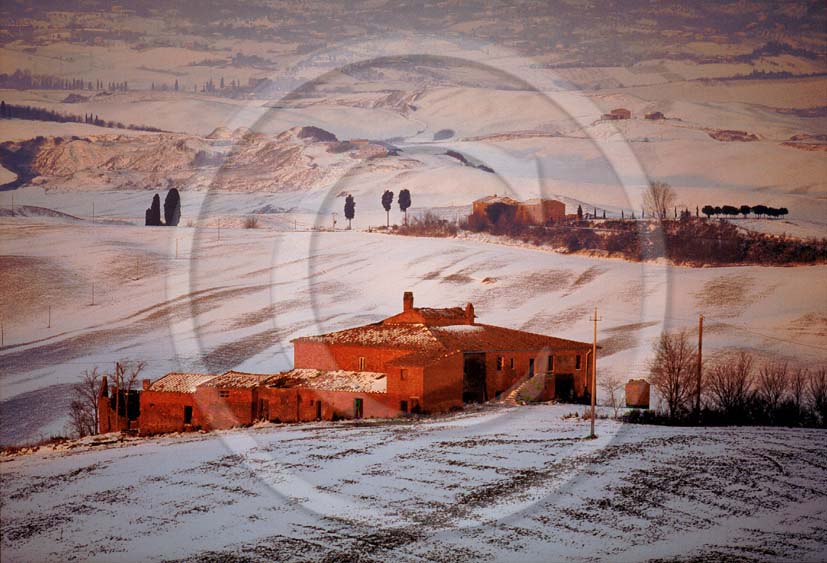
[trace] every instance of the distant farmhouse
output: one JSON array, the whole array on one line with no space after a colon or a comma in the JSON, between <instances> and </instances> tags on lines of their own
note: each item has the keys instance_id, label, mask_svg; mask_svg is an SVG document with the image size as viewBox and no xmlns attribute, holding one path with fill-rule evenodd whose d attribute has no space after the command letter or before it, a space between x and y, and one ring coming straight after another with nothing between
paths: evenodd
<instances>
[{"instance_id":1,"label":"distant farmhouse","mask_svg":"<svg viewBox=\"0 0 827 563\"><path fill-rule=\"evenodd\" d=\"M472 205L472 216L486 219L492 223L496 223L501 217L510 222L527 225L542 225L549 221L557 221L565 219L565 203L555 200L537 198L521 202L506 196L499 196L495 194L474 201Z\"/></svg>"},{"instance_id":2,"label":"distant farmhouse","mask_svg":"<svg viewBox=\"0 0 827 563\"><path fill-rule=\"evenodd\" d=\"M592 344L477 323L473 305L449 308L415 308L413 293L404 293L402 312L379 322L345 330L294 339L294 370L272 374L257 374L229 371L223 374L170 373L153 382L145 379L142 390L129 392L130 401L114 401L125 394L102 383L98 399L101 433L130 429L146 434L242 426L261 420L284 422L399 416L411 413L436 413L461 408L464 404L499 399L530 381L539 392L538 399L583 400L588 399L592 359Z\"/></svg>"},{"instance_id":3,"label":"distant farmhouse","mask_svg":"<svg viewBox=\"0 0 827 563\"><path fill-rule=\"evenodd\" d=\"M631 119L631 111L627 109L623 108L617 108L612 110L607 114L602 114L602 119L607 120L624 120Z\"/></svg>"}]
</instances>

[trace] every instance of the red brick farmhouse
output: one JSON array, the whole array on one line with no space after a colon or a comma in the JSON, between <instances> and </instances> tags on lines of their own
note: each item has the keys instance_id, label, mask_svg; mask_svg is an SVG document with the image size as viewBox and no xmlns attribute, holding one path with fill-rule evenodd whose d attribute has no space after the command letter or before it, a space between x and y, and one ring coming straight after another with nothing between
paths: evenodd
<instances>
[{"instance_id":1,"label":"red brick farmhouse","mask_svg":"<svg viewBox=\"0 0 827 563\"><path fill-rule=\"evenodd\" d=\"M431 413L460 408L466 403L501 399L519 387L531 383L539 400L581 400L589 398L592 352L590 344L475 322L474 305L450 308L414 308L413 293L405 292L402 312L376 323L316 336L294 339L294 370L272 374L254 374L231 371L219 375L170 373L153 382L145 380L139 398L139 412L126 416L122 408L119 417L114 411L114 398L119 391L102 386L99 398L101 432L131 428L147 434L197 429L216 429L250 424L258 420L287 422L349 418L389 417L412 413Z\"/></svg>"}]
</instances>

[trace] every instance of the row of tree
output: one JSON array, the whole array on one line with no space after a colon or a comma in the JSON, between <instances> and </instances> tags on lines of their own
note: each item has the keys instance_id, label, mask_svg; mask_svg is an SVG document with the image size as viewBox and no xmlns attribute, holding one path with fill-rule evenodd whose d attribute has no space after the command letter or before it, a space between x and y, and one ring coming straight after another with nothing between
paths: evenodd
<instances>
[{"instance_id":1,"label":"row of tree","mask_svg":"<svg viewBox=\"0 0 827 563\"><path fill-rule=\"evenodd\" d=\"M162 130L154 127L129 124L107 120L100 119L98 115L88 114L81 115L64 113L26 105L7 104L4 100L0 102L0 118L10 119L14 118L19 119L60 122L65 123L69 122L74 123L86 123L102 127L157 132L162 132Z\"/></svg>"},{"instance_id":2,"label":"row of tree","mask_svg":"<svg viewBox=\"0 0 827 563\"><path fill-rule=\"evenodd\" d=\"M733 216L742 215L746 218L748 215L752 214L758 217L767 216L775 218L785 216L789 213L788 209L784 207L778 208L771 207L764 205L758 205L754 206L744 205L737 207L729 205L719 206L704 205L701 210L707 217L724 215L725 216Z\"/></svg>"},{"instance_id":3,"label":"row of tree","mask_svg":"<svg viewBox=\"0 0 827 563\"><path fill-rule=\"evenodd\" d=\"M5 73L0 74L0 88L17 89L23 90L28 89L86 90L92 91L97 90L128 91L128 81L117 82L111 81L105 84L103 80L88 81L81 78L67 78L50 75L37 75L28 70L17 69L14 73L9 74Z\"/></svg>"},{"instance_id":4,"label":"row of tree","mask_svg":"<svg viewBox=\"0 0 827 563\"><path fill-rule=\"evenodd\" d=\"M400 209L404 214L405 218L405 224L407 224L407 209L410 208L412 201L409 189L402 189L399 193L397 201ZM350 193L345 197L344 211L345 217L348 221L348 229L350 229L352 220L355 218L355 199ZM387 225L389 228L389 213L392 207L394 197L394 193L387 189L382 195L381 199L382 207L386 210L387 220Z\"/></svg>"},{"instance_id":5,"label":"row of tree","mask_svg":"<svg viewBox=\"0 0 827 563\"><path fill-rule=\"evenodd\" d=\"M176 226L180 223L181 207L181 201L179 193L176 188L171 188L167 194L164 203L164 223L161 222L160 203L160 198L158 194L154 194L151 205L145 212L145 226L159 226L163 225L170 226Z\"/></svg>"},{"instance_id":6,"label":"row of tree","mask_svg":"<svg viewBox=\"0 0 827 563\"><path fill-rule=\"evenodd\" d=\"M787 362L768 360L757 366L753 357L744 351L726 354L710 365L704 366L701 384L701 412L697 412L698 380L698 356L696 347L691 343L686 331L674 333L663 333L654 346L654 357L650 365L650 382L664 402L666 419L671 422L718 424L751 424L801 426L827 426L827 370L822 368L812 373L803 368L792 369Z\"/></svg>"}]
</instances>

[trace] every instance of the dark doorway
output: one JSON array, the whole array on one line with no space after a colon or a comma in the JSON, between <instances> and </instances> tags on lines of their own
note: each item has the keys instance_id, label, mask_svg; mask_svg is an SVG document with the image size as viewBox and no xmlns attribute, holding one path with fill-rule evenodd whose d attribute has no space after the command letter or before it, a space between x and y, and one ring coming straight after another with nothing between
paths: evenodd
<instances>
[{"instance_id":1,"label":"dark doorway","mask_svg":"<svg viewBox=\"0 0 827 563\"><path fill-rule=\"evenodd\" d=\"M359 419L363 417L363 400L360 398L356 398L354 401L354 418Z\"/></svg>"},{"instance_id":2,"label":"dark doorway","mask_svg":"<svg viewBox=\"0 0 827 563\"><path fill-rule=\"evenodd\" d=\"M529 359L529 376L533 378L535 371L535 360L536 359L533 358Z\"/></svg>"},{"instance_id":3,"label":"dark doorway","mask_svg":"<svg viewBox=\"0 0 827 563\"><path fill-rule=\"evenodd\" d=\"M401 402L400 400L400 411L403 413L407 413L408 411L408 403L406 400L402 400Z\"/></svg>"},{"instance_id":4,"label":"dark doorway","mask_svg":"<svg viewBox=\"0 0 827 563\"><path fill-rule=\"evenodd\" d=\"M316 420L321 420L322 418L322 402L318 400L316 400Z\"/></svg>"},{"instance_id":5,"label":"dark doorway","mask_svg":"<svg viewBox=\"0 0 827 563\"><path fill-rule=\"evenodd\" d=\"M485 358L484 354L465 354L464 363L463 394L463 402L468 403L479 403L487 401L486 379Z\"/></svg>"},{"instance_id":6,"label":"dark doorway","mask_svg":"<svg viewBox=\"0 0 827 563\"><path fill-rule=\"evenodd\" d=\"M193 407L191 406L185 406L184 409L184 425L188 425L192 423L192 415Z\"/></svg>"},{"instance_id":7,"label":"dark doorway","mask_svg":"<svg viewBox=\"0 0 827 563\"><path fill-rule=\"evenodd\" d=\"M555 399L559 402L572 402L574 398L574 374L554 374L555 386Z\"/></svg>"},{"instance_id":8,"label":"dark doorway","mask_svg":"<svg viewBox=\"0 0 827 563\"><path fill-rule=\"evenodd\" d=\"M258 420L269 420L269 401L266 399L259 399L259 407Z\"/></svg>"}]
</instances>

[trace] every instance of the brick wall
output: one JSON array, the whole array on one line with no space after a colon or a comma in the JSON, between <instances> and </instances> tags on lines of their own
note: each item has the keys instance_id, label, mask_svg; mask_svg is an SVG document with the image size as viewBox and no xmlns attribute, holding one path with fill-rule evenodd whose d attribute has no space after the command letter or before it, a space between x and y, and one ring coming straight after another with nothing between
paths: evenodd
<instances>
[{"instance_id":1,"label":"brick wall","mask_svg":"<svg viewBox=\"0 0 827 563\"><path fill-rule=\"evenodd\" d=\"M462 406L464 355L460 353L455 353L423 369L423 377L421 409L425 412L433 412L446 411L452 408Z\"/></svg>"},{"instance_id":2,"label":"brick wall","mask_svg":"<svg viewBox=\"0 0 827 563\"><path fill-rule=\"evenodd\" d=\"M381 393L362 393L342 391L328 391L296 388L288 389L262 387L258 389L259 406L262 400L266 401L269 420L284 422L313 421L320 417L323 420L346 419L355 418L355 399L362 399L362 418L392 417L400 414L397 398Z\"/></svg>"},{"instance_id":3,"label":"brick wall","mask_svg":"<svg viewBox=\"0 0 827 563\"><path fill-rule=\"evenodd\" d=\"M199 423L203 429L221 429L252 424L255 420L256 397L253 388L233 388L225 389L208 386L199 386L195 394L195 400L198 405L201 416Z\"/></svg>"},{"instance_id":4,"label":"brick wall","mask_svg":"<svg viewBox=\"0 0 827 563\"><path fill-rule=\"evenodd\" d=\"M365 357L365 367L362 371L368 371L385 372L385 363L411 353L410 350L387 349L345 345L328 345L324 343L310 342L296 342L294 348L294 367L299 368L308 368L326 370L360 370L359 357Z\"/></svg>"},{"instance_id":5,"label":"brick wall","mask_svg":"<svg viewBox=\"0 0 827 563\"><path fill-rule=\"evenodd\" d=\"M139 425L141 434L151 434L173 432L179 432L200 427L202 423L202 415L198 404L193 393L186 393L143 390L140 398L141 410ZM193 412L191 425L185 425L184 419L185 407L191 407Z\"/></svg>"}]
</instances>

